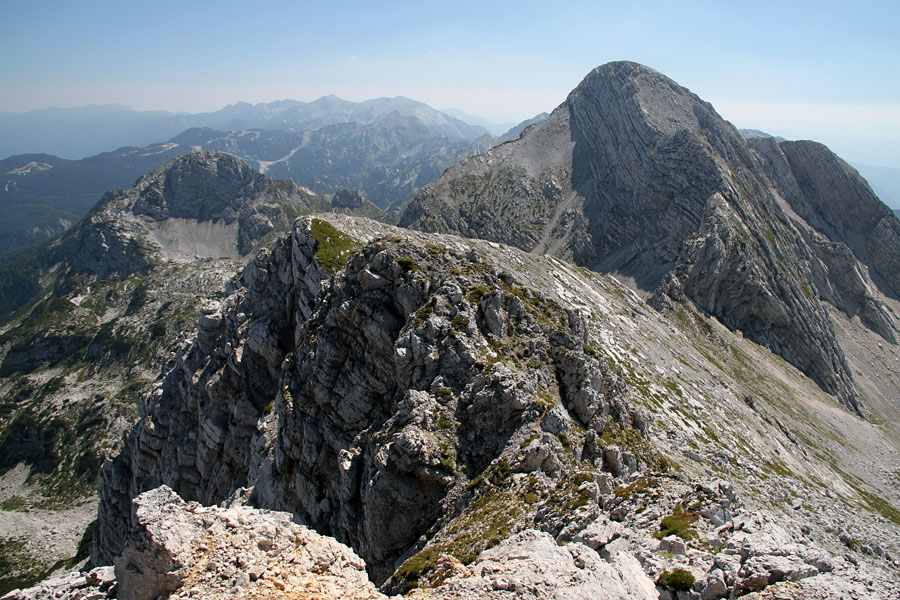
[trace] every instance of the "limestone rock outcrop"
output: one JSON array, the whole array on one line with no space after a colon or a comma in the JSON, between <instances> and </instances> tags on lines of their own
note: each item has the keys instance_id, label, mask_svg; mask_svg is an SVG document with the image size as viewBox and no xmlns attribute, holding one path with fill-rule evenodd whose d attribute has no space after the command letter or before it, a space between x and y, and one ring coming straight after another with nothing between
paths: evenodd
<instances>
[{"instance_id":1,"label":"limestone rock outcrop","mask_svg":"<svg viewBox=\"0 0 900 600\"><path fill-rule=\"evenodd\" d=\"M130 532L122 555L115 559L115 572L119 598L126 600L153 600L161 596L169 598L214 598L228 596L252 598L279 597L287 590L301 590L309 596L360 600L382 598L368 579L363 561L345 546L294 523L288 513L263 511L241 506L226 508L207 507L182 501L171 489L164 486L144 493L134 500L136 527Z\"/></svg>"},{"instance_id":2,"label":"limestone rock outcrop","mask_svg":"<svg viewBox=\"0 0 900 600\"><path fill-rule=\"evenodd\" d=\"M83 575L66 576L7 596L3 600L118 598L125 600L186 599L305 597L321 599L388 600L369 580L364 563L350 548L293 522L290 513L261 510L236 503L228 507L210 507L182 500L169 488L164 486L143 493L134 500L135 524L129 531L122 554L115 559L115 568L101 566ZM578 542L560 547L549 534L527 529L487 551L468 568L446 555L431 587L410 592L409 599L526 598L536 600L559 598L657 599L656 588L633 555L621 548L599 553Z\"/></svg>"}]
</instances>

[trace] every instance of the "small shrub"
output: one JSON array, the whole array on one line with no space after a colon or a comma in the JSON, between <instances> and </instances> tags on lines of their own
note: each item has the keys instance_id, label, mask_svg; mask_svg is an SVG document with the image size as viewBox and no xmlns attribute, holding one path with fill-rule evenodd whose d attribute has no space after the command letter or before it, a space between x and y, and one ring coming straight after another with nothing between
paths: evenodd
<instances>
[{"instance_id":1,"label":"small shrub","mask_svg":"<svg viewBox=\"0 0 900 600\"><path fill-rule=\"evenodd\" d=\"M525 439L521 443L519 448L525 448L531 444L532 442L540 437L540 433L535 432L531 434Z\"/></svg>"},{"instance_id":2,"label":"small shrub","mask_svg":"<svg viewBox=\"0 0 900 600\"><path fill-rule=\"evenodd\" d=\"M670 571L665 571L658 578L657 583L662 586L677 591L687 591L691 590L695 581L695 577L689 570L677 568Z\"/></svg>"},{"instance_id":3,"label":"small shrub","mask_svg":"<svg viewBox=\"0 0 900 600\"><path fill-rule=\"evenodd\" d=\"M486 286L482 285L478 285L471 289L467 295L467 299L473 304L479 304L482 297L490 293L490 290Z\"/></svg>"},{"instance_id":4,"label":"small shrub","mask_svg":"<svg viewBox=\"0 0 900 600\"><path fill-rule=\"evenodd\" d=\"M400 266L404 272L416 272L419 267L417 263L413 258L404 256L398 258L397 261Z\"/></svg>"},{"instance_id":5,"label":"small shrub","mask_svg":"<svg viewBox=\"0 0 900 600\"><path fill-rule=\"evenodd\" d=\"M455 455L451 454L442 454L441 458L439 459L439 463L443 468L451 473L455 472L456 463L456 459Z\"/></svg>"},{"instance_id":6,"label":"small shrub","mask_svg":"<svg viewBox=\"0 0 900 600\"><path fill-rule=\"evenodd\" d=\"M452 328L456 330L464 330L469 324L469 319L462 315L458 315L452 319L451 324Z\"/></svg>"},{"instance_id":7,"label":"small shrub","mask_svg":"<svg viewBox=\"0 0 900 600\"><path fill-rule=\"evenodd\" d=\"M506 459L502 459L497 465L495 470L491 477L491 480L496 486L508 480L512 472L509 464Z\"/></svg>"},{"instance_id":8,"label":"small shrub","mask_svg":"<svg viewBox=\"0 0 900 600\"><path fill-rule=\"evenodd\" d=\"M157 320L150 325L149 330L151 340L161 338L165 335L166 331L166 323L162 320Z\"/></svg>"},{"instance_id":9,"label":"small shrub","mask_svg":"<svg viewBox=\"0 0 900 600\"><path fill-rule=\"evenodd\" d=\"M447 417L444 413L441 413L437 420L437 425L439 429L446 430L451 430L455 429L453 421Z\"/></svg>"}]
</instances>

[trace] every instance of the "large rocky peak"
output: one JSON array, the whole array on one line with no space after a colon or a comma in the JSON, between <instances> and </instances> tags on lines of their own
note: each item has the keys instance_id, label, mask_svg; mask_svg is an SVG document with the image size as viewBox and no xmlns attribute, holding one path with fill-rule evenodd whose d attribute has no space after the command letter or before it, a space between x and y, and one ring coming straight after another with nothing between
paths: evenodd
<instances>
[{"instance_id":1,"label":"large rocky peak","mask_svg":"<svg viewBox=\"0 0 900 600\"><path fill-rule=\"evenodd\" d=\"M290 181L274 181L256 171L238 158L222 152L199 151L178 156L167 164L142 177L128 190L107 194L82 221L65 235L76 248L71 264L78 270L102 278L130 275L154 261L188 262L201 258L228 258L239 260L276 233L287 231L292 216L324 207L323 201Z\"/></svg>"},{"instance_id":2,"label":"large rocky peak","mask_svg":"<svg viewBox=\"0 0 900 600\"><path fill-rule=\"evenodd\" d=\"M862 411L861 397L823 301L827 301L851 318L856 317L888 342L897 342L898 324L884 304L883 294L896 296L898 230L898 223L850 167L816 144L753 140L752 146L707 103L658 72L634 63L618 62L595 68L547 120L528 129L519 139L460 163L416 196L401 219L401 225L432 231L450 231L511 244L531 252L552 254L600 272L615 274L645 294L654 294L659 309L685 300L780 354L854 411Z\"/></svg>"},{"instance_id":3,"label":"large rocky peak","mask_svg":"<svg viewBox=\"0 0 900 600\"><path fill-rule=\"evenodd\" d=\"M660 73L643 66L628 62L607 64L592 71L565 101L571 116L571 135L574 142L572 184L585 199L584 210L593 247L575 257L591 266L632 276L646 291L656 288L663 274L675 265L686 237L698 231L717 195L727 202L736 200L738 185L751 186L743 171L752 159L739 133L715 113L711 106Z\"/></svg>"},{"instance_id":4,"label":"large rocky peak","mask_svg":"<svg viewBox=\"0 0 900 600\"><path fill-rule=\"evenodd\" d=\"M135 185L138 195L132 206L133 213L147 215L158 221L173 217L204 221L220 219L233 220L249 198L262 192L272 181L233 155L220 152L202 151L179 156L169 163L140 178Z\"/></svg>"}]
</instances>

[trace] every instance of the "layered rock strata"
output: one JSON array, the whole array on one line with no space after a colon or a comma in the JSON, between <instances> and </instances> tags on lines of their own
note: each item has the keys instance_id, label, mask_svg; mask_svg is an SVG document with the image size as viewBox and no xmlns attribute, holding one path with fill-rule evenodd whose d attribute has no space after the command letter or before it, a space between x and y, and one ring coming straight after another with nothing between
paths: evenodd
<instances>
[{"instance_id":1,"label":"layered rock strata","mask_svg":"<svg viewBox=\"0 0 900 600\"><path fill-rule=\"evenodd\" d=\"M706 102L654 70L631 62L610 63L593 70L547 120L532 127L519 139L457 164L415 197L401 219L401 225L432 231L446 231L515 245L527 251L552 254L605 273L615 273L646 293L656 293L659 308L685 299L788 360L852 410L862 412L859 394L822 300L830 302L851 317L859 315L863 322L890 343L898 341L896 320L877 297L879 293L896 296L900 262L891 249L900 245L900 224L853 170L819 144L786 142L777 147L771 138L747 141Z\"/></svg>"}]
</instances>

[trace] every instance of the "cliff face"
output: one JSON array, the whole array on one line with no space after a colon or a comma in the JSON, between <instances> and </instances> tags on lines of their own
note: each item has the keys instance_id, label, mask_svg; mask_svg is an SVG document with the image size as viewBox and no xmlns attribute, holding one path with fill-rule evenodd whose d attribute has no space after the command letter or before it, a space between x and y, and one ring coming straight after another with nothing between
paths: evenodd
<instances>
[{"instance_id":1,"label":"cliff face","mask_svg":"<svg viewBox=\"0 0 900 600\"><path fill-rule=\"evenodd\" d=\"M254 485L252 500L260 505L290 511L306 523L353 546L365 559L378 581L394 572L395 563L448 508L449 497L495 464L514 438L527 438L535 430L540 448L524 470L560 471L564 449L552 435L576 426L594 431L587 456L602 457L595 441L610 419L631 426L623 379L604 361L587 351L587 332L582 318L501 276L474 251L467 253L394 239L375 242L354 255L333 280L315 256L347 238L320 220L300 222L291 235L250 262L237 286L220 305L209 307L201 318L196 343L181 347L169 360L167 377L147 401L142 419L127 440L122 454L102 471L100 515L93 558L106 563L120 550L127 529L130 498L165 482L185 498L213 504L227 498L237 485ZM511 368L503 364L509 354L516 357ZM632 455L628 470L638 467Z\"/></svg>"},{"instance_id":2,"label":"cliff face","mask_svg":"<svg viewBox=\"0 0 900 600\"><path fill-rule=\"evenodd\" d=\"M569 258L591 269L624 277L646 293L655 293L657 307L684 298L787 359L853 410L862 411L849 366L821 300L829 300L849 316L861 315L864 322L889 342L897 341L897 325L875 292L896 294L893 280L900 267L887 251L897 243L897 222L850 167L818 144L785 142L780 148L771 139L748 142L707 103L655 71L633 63L611 63L593 70L551 116L516 140L459 164L418 194L401 219L401 225L432 231L450 231L512 244L529 251ZM874 282L866 266L877 272ZM840 217L860 213L863 218Z\"/></svg>"}]
</instances>

